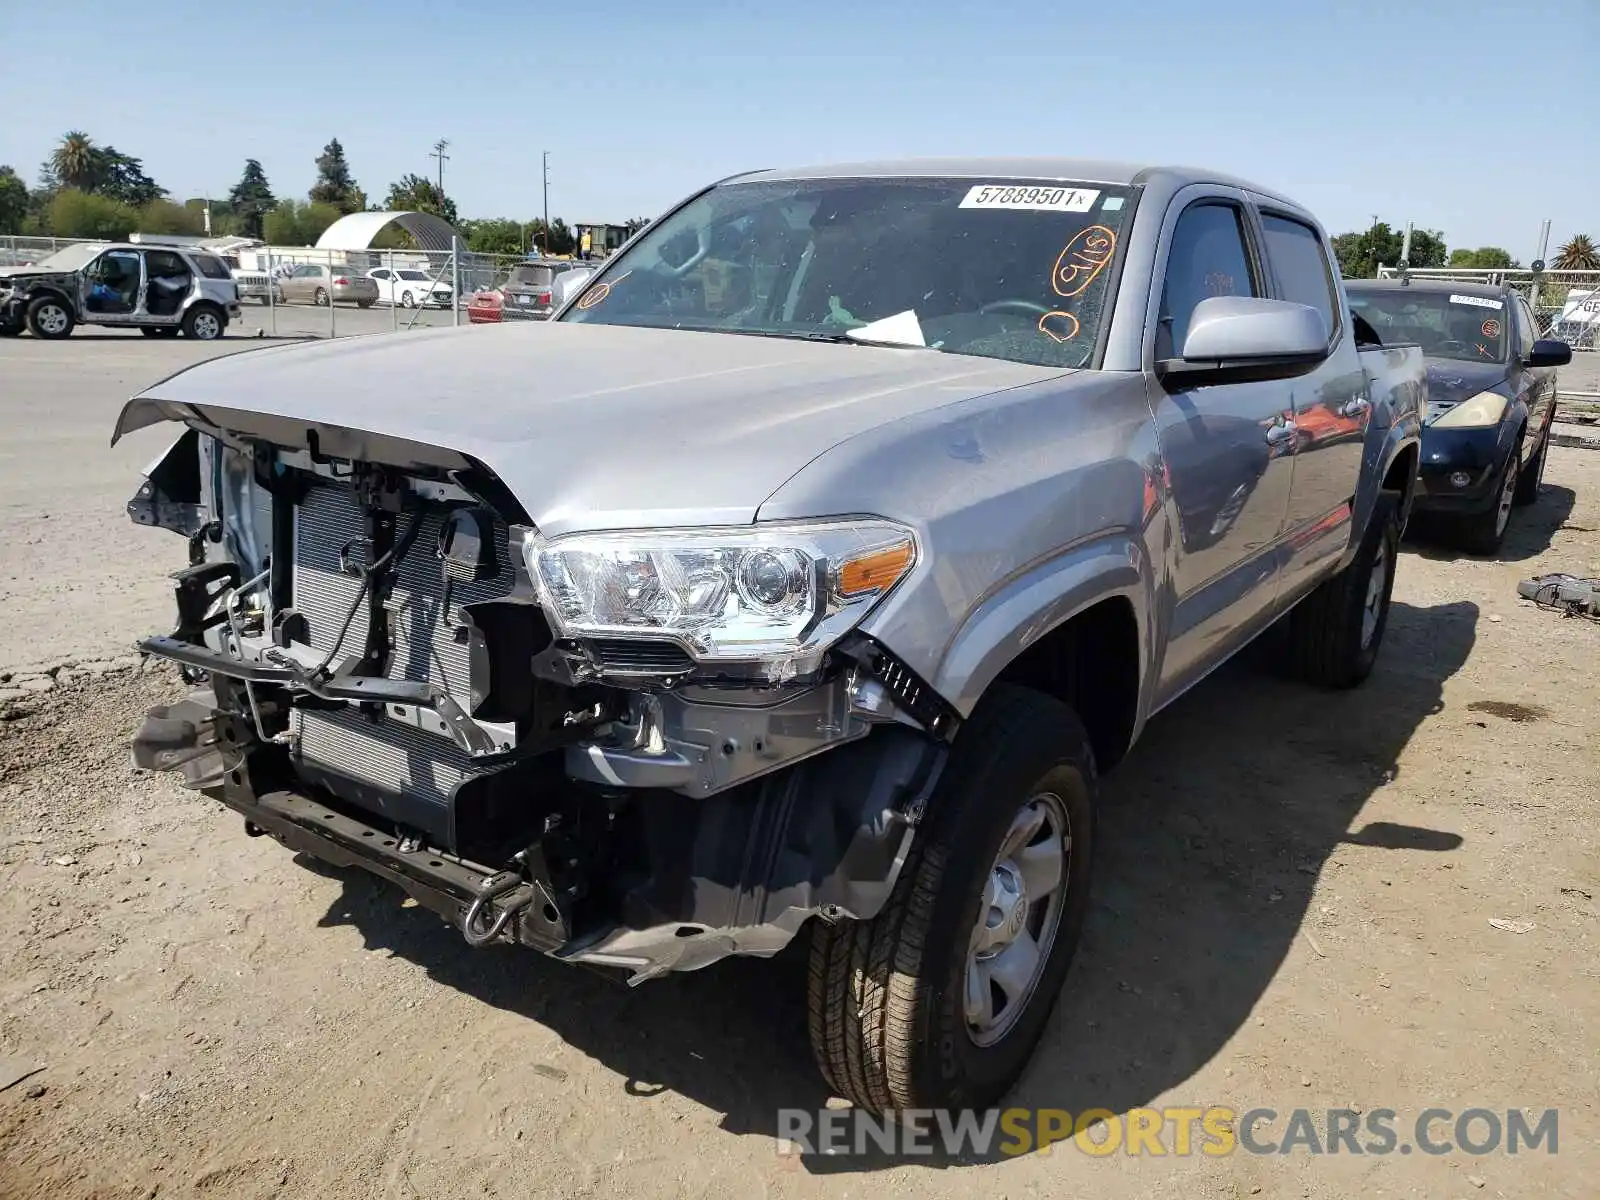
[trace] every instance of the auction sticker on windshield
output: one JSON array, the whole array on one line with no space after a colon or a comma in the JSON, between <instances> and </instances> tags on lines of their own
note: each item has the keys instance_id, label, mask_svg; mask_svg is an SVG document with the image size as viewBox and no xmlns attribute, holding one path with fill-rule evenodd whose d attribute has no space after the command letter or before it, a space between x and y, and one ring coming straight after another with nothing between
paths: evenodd
<instances>
[{"instance_id":1,"label":"auction sticker on windshield","mask_svg":"<svg viewBox=\"0 0 1600 1200\"><path fill-rule=\"evenodd\" d=\"M1498 311L1504 307L1502 301L1483 297L1451 294L1449 298L1450 303L1486 308Z\"/></svg>"},{"instance_id":2,"label":"auction sticker on windshield","mask_svg":"<svg viewBox=\"0 0 1600 1200\"><path fill-rule=\"evenodd\" d=\"M969 209L994 209L1083 213L1088 212L1101 193L1097 190L1054 186L991 184L972 187L958 206Z\"/></svg>"}]
</instances>

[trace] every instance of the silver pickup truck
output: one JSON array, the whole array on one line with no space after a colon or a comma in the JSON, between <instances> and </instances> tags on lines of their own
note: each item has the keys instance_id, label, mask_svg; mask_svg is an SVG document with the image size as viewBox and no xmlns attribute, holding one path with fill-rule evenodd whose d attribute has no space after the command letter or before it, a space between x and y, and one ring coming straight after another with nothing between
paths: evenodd
<instances>
[{"instance_id":1,"label":"silver pickup truck","mask_svg":"<svg viewBox=\"0 0 1600 1200\"><path fill-rule=\"evenodd\" d=\"M509 942L645 979L736 955L772 956L802 932L810 942L810 1025L818 1063L835 1091L872 1110L988 1105L1023 1069L1066 974L1088 906L1098 776L1123 758L1150 718L1281 617L1297 671L1316 686L1351 687L1369 674L1383 637L1397 549L1416 481L1425 367L1416 347L1364 348L1320 225L1290 199L1214 173L1060 159L856 165L740 175L688 197L587 278L569 272L556 320L272 348L207 362L156 384L125 406L114 436L167 420L188 426L129 502L132 519L188 537L191 565L176 576L176 629L140 643L198 685L190 699L152 711L133 744L138 765L172 770L293 850L382 875L452 922L472 945Z\"/></svg>"}]
</instances>

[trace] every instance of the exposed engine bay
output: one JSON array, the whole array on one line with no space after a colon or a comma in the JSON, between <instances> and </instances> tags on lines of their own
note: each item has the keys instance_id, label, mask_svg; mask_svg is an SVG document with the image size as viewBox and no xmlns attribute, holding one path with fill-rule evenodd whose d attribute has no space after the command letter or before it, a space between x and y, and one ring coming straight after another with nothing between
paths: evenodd
<instances>
[{"instance_id":1,"label":"exposed engine bay","mask_svg":"<svg viewBox=\"0 0 1600 1200\"><path fill-rule=\"evenodd\" d=\"M492 475L449 451L304 424L250 436L193 417L188 430L155 466L128 507L131 518L187 537L190 565L175 575L176 628L140 643L143 652L175 662L196 691L182 703L153 710L135 741L135 762L148 769L181 770L186 783L244 814L247 832L269 834L298 851L383 875L458 926L471 944L510 941L591 964L626 968L636 981L736 954L775 954L808 918L871 917L890 891L956 721L940 700L872 640L853 634L782 665L701 661L671 638L572 635L550 619L551 589L532 573L540 535Z\"/></svg>"}]
</instances>

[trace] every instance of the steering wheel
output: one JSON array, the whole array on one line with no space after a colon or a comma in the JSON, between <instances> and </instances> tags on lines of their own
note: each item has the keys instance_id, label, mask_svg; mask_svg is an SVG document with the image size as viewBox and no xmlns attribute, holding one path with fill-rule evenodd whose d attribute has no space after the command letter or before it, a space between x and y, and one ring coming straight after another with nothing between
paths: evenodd
<instances>
[{"instance_id":1,"label":"steering wheel","mask_svg":"<svg viewBox=\"0 0 1600 1200\"><path fill-rule=\"evenodd\" d=\"M674 279L682 278L691 270L698 265L709 255L711 238L709 227L702 225L695 228L696 242L696 249L686 261L675 266L661 259L661 268L665 274Z\"/></svg>"},{"instance_id":2,"label":"steering wheel","mask_svg":"<svg viewBox=\"0 0 1600 1200\"><path fill-rule=\"evenodd\" d=\"M982 305L979 310L980 315L1006 311L1016 312L1037 317L1042 316L1052 311L1048 306L1024 299L1006 298Z\"/></svg>"}]
</instances>

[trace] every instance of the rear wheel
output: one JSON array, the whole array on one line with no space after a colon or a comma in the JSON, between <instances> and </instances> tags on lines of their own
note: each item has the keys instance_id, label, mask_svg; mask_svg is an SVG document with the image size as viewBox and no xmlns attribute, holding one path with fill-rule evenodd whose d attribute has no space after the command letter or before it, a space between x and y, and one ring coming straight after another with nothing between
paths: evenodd
<instances>
[{"instance_id":1,"label":"rear wheel","mask_svg":"<svg viewBox=\"0 0 1600 1200\"><path fill-rule=\"evenodd\" d=\"M1028 1063L1075 952L1088 902L1094 827L1095 765L1086 734L1073 710L1041 693L1002 683L987 694L959 735L910 855L882 912L872 919L814 926L808 993L808 1027L818 1065L835 1092L869 1111L989 1106L1012 1087Z\"/></svg>"},{"instance_id":2,"label":"rear wheel","mask_svg":"<svg viewBox=\"0 0 1600 1200\"><path fill-rule=\"evenodd\" d=\"M416 303L412 292L408 290L402 294L401 303L404 308L414 308Z\"/></svg>"},{"instance_id":3,"label":"rear wheel","mask_svg":"<svg viewBox=\"0 0 1600 1200\"><path fill-rule=\"evenodd\" d=\"M75 319L70 309L64 301L52 296L44 296L36 299L29 305L26 318L28 328L36 337L53 340L69 336L75 324Z\"/></svg>"},{"instance_id":4,"label":"rear wheel","mask_svg":"<svg viewBox=\"0 0 1600 1200\"><path fill-rule=\"evenodd\" d=\"M314 301L315 305L320 307L329 305L329 293L324 289L319 287L315 290L314 297Z\"/></svg>"},{"instance_id":5,"label":"rear wheel","mask_svg":"<svg viewBox=\"0 0 1600 1200\"><path fill-rule=\"evenodd\" d=\"M369 309L374 305L375 300L371 299L365 299L356 301L358 309Z\"/></svg>"},{"instance_id":6,"label":"rear wheel","mask_svg":"<svg viewBox=\"0 0 1600 1200\"><path fill-rule=\"evenodd\" d=\"M182 333L188 338L204 341L216 340L222 336L226 326L226 319L214 308L208 305L197 305L187 310L181 325Z\"/></svg>"},{"instance_id":7,"label":"rear wheel","mask_svg":"<svg viewBox=\"0 0 1600 1200\"><path fill-rule=\"evenodd\" d=\"M24 328L23 324L15 324L0 322L0 337L15 337L20 336Z\"/></svg>"},{"instance_id":8,"label":"rear wheel","mask_svg":"<svg viewBox=\"0 0 1600 1200\"><path fill-rule=\"evenodd\" d=\"M1289 614L1288 627L1291 661L1297 674L1317 686L1343 689L1357 685L1372 673L1388 620L1401 528L1399 495L1382 492L1356 557L1341 571L1304 597Z\"/></svg>"}]
</instances>

